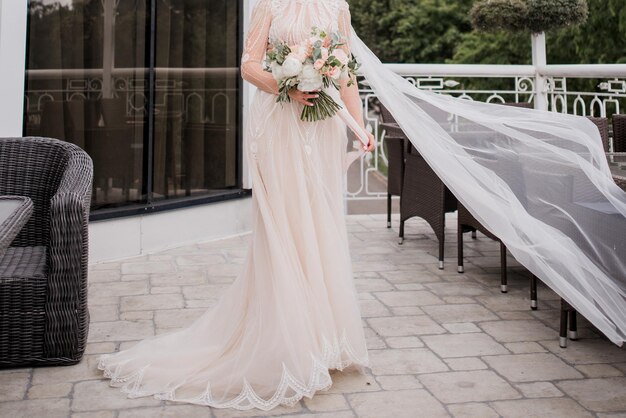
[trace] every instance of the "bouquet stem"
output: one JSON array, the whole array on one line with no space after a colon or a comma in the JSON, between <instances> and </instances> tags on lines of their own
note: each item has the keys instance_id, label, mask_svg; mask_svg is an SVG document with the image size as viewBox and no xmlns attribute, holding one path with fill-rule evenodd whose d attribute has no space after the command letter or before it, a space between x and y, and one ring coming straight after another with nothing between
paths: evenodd
<instances>
[{"instance_id":1,"label":"bouquet stem","mask_svg":"<svg viewBox=\"0 0 626 418\"><path fill-rule=\"evenodd\" d=\"M301 115L301 120L303 121L312 122L326 119L335 115L342 107L332 99L332 97L323 91L319 91L318 95L319 97L313 100L314 106L304 106Z\"/></svg>"}]
</instances>

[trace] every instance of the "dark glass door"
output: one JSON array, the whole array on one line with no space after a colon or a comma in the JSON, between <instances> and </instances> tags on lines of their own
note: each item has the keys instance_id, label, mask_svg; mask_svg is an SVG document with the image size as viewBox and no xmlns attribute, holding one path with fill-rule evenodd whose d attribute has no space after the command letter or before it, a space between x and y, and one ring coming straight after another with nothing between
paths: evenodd
<instances>
[{"instance_id":1,"label":"dark glass door","mask_svg":"<svg viewBox=\"0 0 626 418\"><path fill-rule=\"evenodd\" d=\"M24 134L54 137L77 144L88 152L94 161L93 212L122 213L130 208L152 209L170 201L184 207L185 202L232 192L240 187L239 149L240 137L239 121L240 85L238 62L240 47L239 0L30 0L29 5L29 23Z\"/></svg>"}]
</instances>

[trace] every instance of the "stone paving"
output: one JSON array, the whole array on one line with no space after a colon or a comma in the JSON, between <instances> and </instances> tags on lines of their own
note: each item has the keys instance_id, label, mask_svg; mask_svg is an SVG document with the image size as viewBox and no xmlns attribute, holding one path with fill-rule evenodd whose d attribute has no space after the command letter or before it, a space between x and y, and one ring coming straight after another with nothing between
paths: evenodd
<instances>
[{"instance_id":1,"label":"stone paving","mask_svg":"<svg viewBox=\"0 0 626 418\"><path fill-rule=\"evenodd\" d=\"M617 348L581 319L579 324L580 338L565 349L559 348L557 335L559 298L544 286L539 287L539 311L529 310L528 273L511 259L508 295L499 293L499 245L480 235L477 240L466 239L466 274L456 274L456 240L453 216L449 220L446 270L437 270L437 244L425 222L409 222L404 245L398 246L396 229L386 230L384 215L350 215L348 220L355 273L372 365L365 375L353 371L335 372L333 388L291 408L279 408L268 413L215 410L206 407L169 403L148 398L128 399L117 389L111 388L96 369L97 355L128 347L141 338L183 327L212 305L240 270L247 248L248 236L184 247L139 258L93 266L90 273L90 308L92 320L86 357L79 365L68 367L0 370L0 417L130 418L135 417L233 417L272 416L335 418L434 417L626 417L626 350Z\"/></svg>"}]
</instances>

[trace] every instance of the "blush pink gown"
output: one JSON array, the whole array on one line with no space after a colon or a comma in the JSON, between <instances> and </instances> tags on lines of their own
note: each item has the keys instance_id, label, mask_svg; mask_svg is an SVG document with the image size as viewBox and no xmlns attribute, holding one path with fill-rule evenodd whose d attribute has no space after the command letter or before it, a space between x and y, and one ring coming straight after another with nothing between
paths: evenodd
<instances>
[{"instance_id":1,"label":"blush pink gown","mask_svg":"<svg viewBox=\"0 0 626 418\"><path fill-rule=\"evenodd\" d=\"M253 234L247 258L240 275L215 306L185 329L145 340L126 350L101 357L99 367L114 386L120 386L130 397L153 396L162 399L226 408L268 410L282 404L290 405L332 385L329 369L342 369L352 364L366 366L369 362L353 278L343 207L343 182L347 161L346 124L338 116L314 124L299 120L301 104L276 104L276 84L271 75L261 69L269 38L278 37L291 43L305 39L313 26L350 33L350 14L345 0L260 0L254 10L242 62L242 76L258 88L248 112L244 146L253 184ZM362 125L361 103L354 86L340 90L343 104Z\"/></svg>"}]
</instances>

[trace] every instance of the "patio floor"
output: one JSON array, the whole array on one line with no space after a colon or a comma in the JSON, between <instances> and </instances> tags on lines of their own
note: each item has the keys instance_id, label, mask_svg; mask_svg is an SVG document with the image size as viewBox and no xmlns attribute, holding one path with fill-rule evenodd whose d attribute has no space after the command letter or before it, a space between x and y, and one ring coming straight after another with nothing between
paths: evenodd
<instances>
[{"instance_id":1,"label":"patio floor","mask_svg":"<svg viewBox=\"0 0 626 418\"><path fill-rule=\"evenodd\" d=\"M499 292L499 245L480 235L478 241L466 240L466 274L456 274L455 218L449 217L446 269L437 270L437 244L424 221L409 222L405 244L397 245L397 215L392 230L385 228L385 215L349 215L348 221L355 273L373 368L363 376L354 371L334 374L333 388L292 408L279 408L268 413L221 410L159 401L151 398L127 399L118 389L110 388L95 367L98 355L130 346L137 340L186 325L214 303L240 270L249 236L193 245L148 256L93 266L90 275L90 309L92 322L85 359L79 365L68 367L0 370L0 417L74 417L79 418L180 417L243 417L277 415L296 417L480 417L626 417L626 350L618 348L595 332L582 317L579 321L580 340L563 349L558 347L559 298L544 286L539 287L539 311L529 310L528 273L511 259L508 295Z\"/></svg>"}]
</instances>

